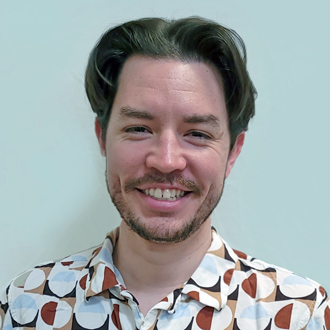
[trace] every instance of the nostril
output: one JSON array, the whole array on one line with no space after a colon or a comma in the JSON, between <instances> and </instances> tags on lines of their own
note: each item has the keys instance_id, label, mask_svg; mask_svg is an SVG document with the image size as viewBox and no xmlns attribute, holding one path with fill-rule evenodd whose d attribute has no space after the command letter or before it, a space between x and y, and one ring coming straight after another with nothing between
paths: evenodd
<instances>
[{"instance_id":1,"label":"nostril","mask_svg":"<svg viewBox=\"0 0 330 330\"><path fill-rule=\"evenodd\" d=\"M158 152L157 153L153 153L148 155L146 158L146 166L149 168L153 168L163 173L169 173L177 170L182 171L186 166L186 162L185 158L181 155L175 155L166 153L162 153Z\"/></svg>"}]
</instances>

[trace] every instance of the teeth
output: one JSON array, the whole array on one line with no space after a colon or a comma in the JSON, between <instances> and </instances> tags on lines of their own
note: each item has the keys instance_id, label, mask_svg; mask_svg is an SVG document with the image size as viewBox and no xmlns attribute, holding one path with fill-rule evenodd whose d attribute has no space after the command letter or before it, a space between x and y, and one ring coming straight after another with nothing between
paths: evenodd
<instances>
[{"instance_id":1,"label":"teeth","mask_svg":"<svg viewBox=\"0 0 330 330\"><path fill-rule=\"evenodd\" d=\"M162 198L162 192L160 188L157 188L155 191L154 197L160 199L158 198Z\"/></svg>"},{"instance_id":2,"label":"teeth","mask_svg":"<svg viewBox=\"0 0 330 330\"><path fill-rule=\"evenodd\" d=\"M167 199L171 197L171 193L169 189L165 189L163 193L163 196L162 197Z\"/></svg>"},{"instance_id":3,"label":"teeth","mask_svg":"<svg viewBox=\"0 0 330 330\"><path fill-rule=\"evenodd\" d=\"M155 199L164 200L173 201L180 197L184 196L184 191L177 189L166 189L162 190L159 188L151 188L149 189L145 189L144 192L145 194L155 198Z\"/></svg>"}]
</instances>

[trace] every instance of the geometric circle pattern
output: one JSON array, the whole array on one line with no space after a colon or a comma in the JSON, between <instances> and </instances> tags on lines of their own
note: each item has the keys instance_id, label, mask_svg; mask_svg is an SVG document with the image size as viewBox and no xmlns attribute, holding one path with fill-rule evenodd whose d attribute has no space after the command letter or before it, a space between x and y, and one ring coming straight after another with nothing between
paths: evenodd
<instances>
[{"instance_id":1,"label":"geometric circle pattern","mask_svg":"<svg viewBox=\"0 0 330 330\"><path fill-rule=\"evenodd\" d=\"M119 235L115 230L108 236L103 245L68 257L63 260L39 266L22 274L12 282L0 304L0 330L10 330L14 328L43 330L54 329L113 329L132 330L136 329L189 330L242 330L249 329L276 330L283 329L330 330L330 302L325 289L314 282L296 275L291 272L250 257L246 254L232 249L213 231L211 246L198 267L187 282L168 294L145 315L141 314L137 300L126 288L113 264L111 253L115 247L111 245Z\"/></svg>"},{"instance_id":2,"label":"geometric circle pattern","mask_svg":"<svg viewBox=\"0 0 330 330\"><path fill-rule=\"evenodd\" d=\"M90 329L99 328L104 324L108 316L103 305L102 300L98 299L98 297L91 297L88 302L84 301L77 307L77 313L75 314L78 324L82 327L86 329Z\"/></svg>"},{"instance_id":3,"label":"geometric circle pattern","mask_svg":"<svg viewBox=\"0 0 330 330\"><path fill-rule=\"evenodd\" d=\"M44 272L40 269L35 269L29 276L25 282L25 284L24 285L26 290L31 290L35 289L43 284L46 278L46 276Z\"/></svg>"},{"instance_id":4,"label":"geometric circle pattern","mask_svg":"<svg viewBox=\"0 0 330 330\"><path fill-rule=\"evenodd\" d=\"M68 294L75 288L76 284L76 277L74 272L66 271L62 271L57 273L48 281L49 289L56 295L60 297L63 297Z\"/></svg>"},{"instance_id":5,"label":"geometric circle pattern","mask_svg":"<svg viewBox=\"0 0 330 330\"><path fill-rule=\"evenodd\" d=\"M36 316L38 312L38 310L37 305L35 300L32 296L23 294L21 294L13 301L12 310L13 317L16 322L20 324L26 324L32 322L33 320Z\"/></svg>"}]
</instances>

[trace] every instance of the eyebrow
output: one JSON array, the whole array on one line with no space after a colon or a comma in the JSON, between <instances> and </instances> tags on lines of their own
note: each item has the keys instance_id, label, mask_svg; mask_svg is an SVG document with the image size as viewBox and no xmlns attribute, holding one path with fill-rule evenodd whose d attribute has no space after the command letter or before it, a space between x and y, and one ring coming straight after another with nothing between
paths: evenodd
<instances>
[{"instance_id":1,"label":"eyebrow","mask_svg":"<svg viewBox=\"0 0 330 330\"><path fill-rule=\"evenodd\" d=\"M119 116L122 118L135 118L142 119L153 120L154 118L155 117L148 112L149 111L140 110L128 107L122 107L120 110Z\"/></svg>"},{"instance_id":2,"label":"eyebrow","mask_svg":"<svg viewBox=\"0 0 330 330\"><path fill-rule=\"evenodd\" d=\"M207 115L202 115L194 114L192 115L183 117L185 123L193 123L191 124L200 123L204 123L208 124L209 123L213 125L218 127L220 126L219 121L219 119L215 116L211 114Z\"/></svg>"},{"instance_id":3,"label":"eyebrow","mask_svg":"<svg viewBox=\"0 0 330 330\"><path fill-rule=\"evenodd\" d=\"M219 127L220 126L219 121L219 119L215 116L211 114L207 115L191 114L193 115L189 115L183 116L183 120L185 123L189 123L194 124L201 123L210 124L214 126ZM129 107L125 106L120 109L119 117L124 118L136 118L141 119L154 120L155 118L150 112Z\"/></svg>"}]
</instances>

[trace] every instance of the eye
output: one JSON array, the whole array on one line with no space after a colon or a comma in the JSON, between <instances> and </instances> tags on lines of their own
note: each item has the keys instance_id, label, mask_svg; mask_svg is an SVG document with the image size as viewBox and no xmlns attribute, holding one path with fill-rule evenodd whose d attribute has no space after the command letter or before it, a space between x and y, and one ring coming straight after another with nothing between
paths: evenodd
<instances>
[{"instance_id":1,"label":"eye","mask_svg":"<svg viewBox=\"0 0 330 330\"><path fill-rule=\"evenodd\" d=\"M129 127L125 129L125 132L128 133L148 133L149 131L148 129L142 126L132 126L134 127Z\"/></svg>"},{"instance_id":2,"label":"eye","mask_svg":"<svg viewBox=\"0 0 330 330\"><path fill-rule=\"evenodd\" d=\"M195 138L200 139L204 139L209 140L211 139L210 135L207 134L200 131L192 131L187 134Z\"/></svg>"}]
</instances>

